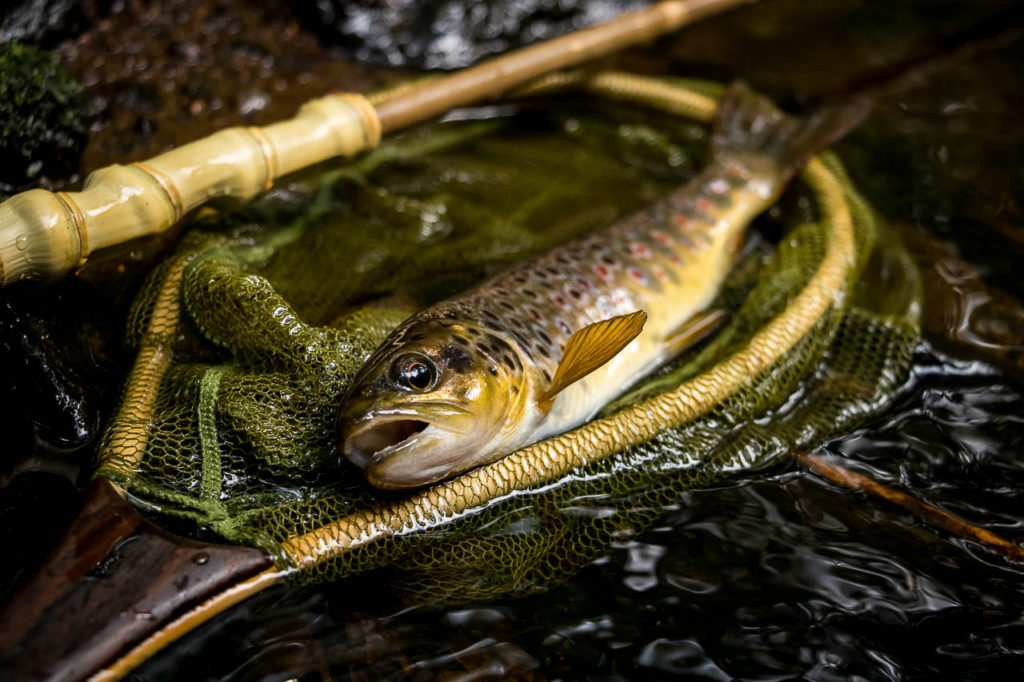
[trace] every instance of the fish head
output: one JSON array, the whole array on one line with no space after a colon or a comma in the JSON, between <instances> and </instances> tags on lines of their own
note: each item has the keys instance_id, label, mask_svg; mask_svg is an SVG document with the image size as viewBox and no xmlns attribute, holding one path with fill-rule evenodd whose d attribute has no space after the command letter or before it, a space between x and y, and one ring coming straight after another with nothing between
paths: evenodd
<instances>
[{"instance_id":1,"label":"fish head","mask_svg":"<svg viewBox=\"0 0 1024 682\"><path fill-rule=\"evenodd\" d=\"M360 370L337 417L337 436L343 455L365 471L371 485L388 489L412 488L440 480L494 460L516 448L514 441L526 414L521 360L513 360L510 354L517 354L511 344L471 323L461 323L452 319L415 317L395 330Z\"/></svg>"}]
</instances>

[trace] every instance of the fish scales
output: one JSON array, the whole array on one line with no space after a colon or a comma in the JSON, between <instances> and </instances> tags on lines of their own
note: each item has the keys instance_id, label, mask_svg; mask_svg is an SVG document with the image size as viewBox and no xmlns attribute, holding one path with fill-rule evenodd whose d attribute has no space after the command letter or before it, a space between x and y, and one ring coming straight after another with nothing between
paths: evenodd
<instances>
[{"instance_id":1,"label":"fish scales","mask_svg":"<svg viewBox=\"0 0 1024 682\"><path fill-rule=\"evenodd\" d=\"M513 267L466 292L416 314L394 331L363 367L338 415L339 443L346 457L366 471L371 484L387 488L406 488L432 482L498 458L524 446L582 424L620 393L680 350L677 333L714 298L731 265L749 222L775 200L797 165L826 135L834 120L801 122L781 114L769 101L738 86L723 101L712 139L709 163L694 179L649 207ZM644 310L647 323L633 340L620 339L601 348L609 319ZM607 358L562 388L558 385L560 364ZM577 331L593 330L581 343L595 344L576 353L567 352Z\"/></svg>"},{"instance_id":2,"label":"fish scales","mask_svg":"<svg viewBox=\"0 0 1024 682\"><path fill-rule=\"evenodd\" d=\"M560 401L567 408L573 401L573 393L594 393L592 385L613 389L589 406L588 417L643 374L645 368L665 362L664 347L673 331L712 300L733 259L735 248L751 212L758 212L764 197L751 195L749 181L737 165L727 168L715 163L700 176L657 203L606 228L567 243L543 255L513 267L446 305L437 306L436 313L456 312L478 321L485 335L480 342L467 346L498 363L514 367L523 359L536 375L536 384L550 382L568 340L575 331L602 320L640 310L648 311L647 327L617 361L595 371ZM548 419L548 430L560 430L559 413ZM494 338L511 340L519 350L508 344L495 342Z\"/></svg>"}]
</instances>

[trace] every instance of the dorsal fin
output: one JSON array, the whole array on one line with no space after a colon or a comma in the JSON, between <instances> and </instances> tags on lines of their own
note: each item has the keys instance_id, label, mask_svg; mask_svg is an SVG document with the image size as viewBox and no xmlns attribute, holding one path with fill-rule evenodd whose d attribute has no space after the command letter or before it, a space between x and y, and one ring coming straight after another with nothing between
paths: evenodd
<instances>
[{"instance_id":1,"label":"dorsal fin","mask_svg":"<svg viewBox=\"0 0 1024 682\"><path fill-rule=\"evenodd\" d=\"M556 395L567 387L603 365L616 355L641 332L648 316L644 311L637 311L632 313L618 316L594 323L576 331L568 341L559 364L548 388L538 399L538 405L543 412L549 411Z\"/></svg>"}]
</instances>

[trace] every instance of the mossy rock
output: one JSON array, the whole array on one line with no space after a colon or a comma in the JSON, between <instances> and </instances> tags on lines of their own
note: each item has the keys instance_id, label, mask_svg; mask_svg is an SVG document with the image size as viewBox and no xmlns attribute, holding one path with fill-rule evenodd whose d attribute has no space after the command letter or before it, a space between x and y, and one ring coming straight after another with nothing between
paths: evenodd
<instances>
[{"instance_id":1,"label":"mossy rock","mask_svg":"<svg viewBox=\"0 0 1024 682\"><path fill-rule=\"evenodd\" d=\"M13 193L25 189L40 176L67 176L75 171L88 134L90 120L87 101L80 86L65 69L60 66L50 54L30 46L14 42L0 45L0 156L4 161L0 166L0 192Z\"/></svg>"}]
</instances>

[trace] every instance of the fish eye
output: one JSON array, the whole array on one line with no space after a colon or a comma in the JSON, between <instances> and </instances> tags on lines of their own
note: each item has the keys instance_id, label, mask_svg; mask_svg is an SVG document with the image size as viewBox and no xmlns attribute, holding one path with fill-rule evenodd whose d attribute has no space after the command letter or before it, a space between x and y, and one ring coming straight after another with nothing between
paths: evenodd
<instances>
[{"instance_id":1,"label":"fish eye","mask_svg":"<svg viewBox=\"0 0 1024 682\"><path fill-rule=\"evenodd\" d=\"M430 389L434 384L437 378L437 370L433 363L425 357L415 356L400 358L396 365L398 381L404 386L413 390L422 392Z\"/></svg>"}]
</instances>

